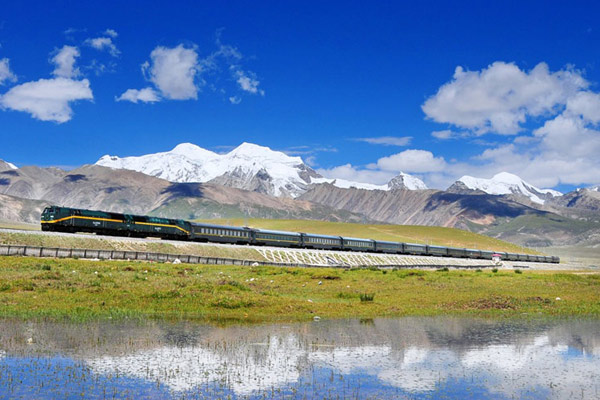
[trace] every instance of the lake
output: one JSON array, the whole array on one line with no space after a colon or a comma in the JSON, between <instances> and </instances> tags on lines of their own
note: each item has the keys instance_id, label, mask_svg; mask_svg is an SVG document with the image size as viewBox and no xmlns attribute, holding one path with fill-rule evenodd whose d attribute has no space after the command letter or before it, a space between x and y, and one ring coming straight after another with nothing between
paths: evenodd
<instances>
[{"instance_id":1,"label":"lake","mask_svg":"<svg viewBox=\"0 0 600 400\"><path fill-rule=\"evenodd\" d=\"M127 321L112 322L70 323L0 320L0 398L46 399L61 398L195 399L200 398L249 399L336 399L340 398L359 399L433 399L444 398L547 399L600 398L600 319L541 320L493 320L435 317L412 317L408 318L361 320L328 320L288 324L213 326L189 322Z\"/></svg>"}]
</instances>

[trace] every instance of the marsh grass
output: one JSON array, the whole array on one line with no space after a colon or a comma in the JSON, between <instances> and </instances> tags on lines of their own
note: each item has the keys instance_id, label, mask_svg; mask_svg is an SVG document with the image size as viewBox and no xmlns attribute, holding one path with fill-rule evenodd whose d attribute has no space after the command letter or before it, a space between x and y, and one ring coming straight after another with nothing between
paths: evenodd
<instances>
[{"instance_id":1,"label":"marsh grass","mask_svg":"<svg viewBox=\"0 0 600 400\"><path fill-rule=\"evenodd\" d=\"M562 316L600 316L600 273L529 271L519 274L509 270L489 271L452 270L441 273L434 270L392 270L384 275L380 270L358 269L252 267L106 261L40 259L19 257L0 257L0 316L83 320L98 318L145 318L194 319L213 322L234 321L258 322L308 320L317 315L323 318L370 318L386 316L425 315L454 315L501 316L543 315Z\"/></svg>"}]
</instances>

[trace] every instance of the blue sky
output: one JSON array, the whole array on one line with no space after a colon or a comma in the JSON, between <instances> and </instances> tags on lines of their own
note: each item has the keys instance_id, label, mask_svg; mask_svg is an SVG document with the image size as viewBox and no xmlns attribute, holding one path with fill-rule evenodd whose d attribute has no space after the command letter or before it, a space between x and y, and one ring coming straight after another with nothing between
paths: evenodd
<instances>
[{"instance_id":1,"label":"blue sky","mask_svg":"<svg viewBox=\"0 0 600 400\"><path fill-rule=\"evenodd\" d=\"M185 141L213 150L226 151L246 141L299 155L326 176L382 184L401 170L422 177L430 187L444 188L464 174L488 178L501 171L512 172L539 186L563 190L600 183L600 81L598 7L592 2L499 2L492 4L477 2L281 2L108 2L93 6L86 2L21 2L3 5L0 15L0 158L19 165L74 166L93 162L105 154L124 156L166 151Z\"/></svg>"}]
</instances>

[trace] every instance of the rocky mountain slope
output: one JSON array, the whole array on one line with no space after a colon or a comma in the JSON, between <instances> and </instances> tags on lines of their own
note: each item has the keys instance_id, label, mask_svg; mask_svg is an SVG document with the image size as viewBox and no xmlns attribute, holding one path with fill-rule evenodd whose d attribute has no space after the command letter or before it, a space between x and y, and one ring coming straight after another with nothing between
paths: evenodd
<instances>
[{"instance_id":1,"label":"rocky mountain slope","mask_svg":"<svg viewBox=\"0 0 600 400\"><path fill-rule=\"evenodd\" d=\"M332 209L326 206L288 198L280 198L213 184L185 183L174 183L138 172L126 170L116 170L94 165L88 165L68 172L53 168L24 167L19 169L0 172L0 194L7 195L14 199L31 199L64 206L142 214L153 214L179 218L275 217L282 218L308 218L341 221L368 221L367 217L342 210ZM14 211L0 211L16 219L15 210L19 208L14 202L0 203L0 210L5 209ZM39 222L39 214L28 214L20 222Z\"/></svg>"},{"instance_id":2,"label":"rocky mountain slope","mask_svg":"<svg viewBox=\"0 0 600 400\"><path fill-rule=\"evenodd\" d=\"M257 192L279 197L297 197L306 191L311 184L330 183L336 186L346 188L353 187L374 190L386 190L401 188L413 190L426 189L425 184L418 178L402 173L387 185L379 185L324 178L302 161L301 157L291 157L282 152L274 151L269 148L249 143L244 143L226 154L220 155L190 143L184 143L177 146L171 151L135 157L120 158L116 156L105 155L95 164L116 169L124 169L137 171L173 182L185 183L198 182L203 183L208 182L220 185Z\"/></svg>"},{"instance_id":3,"label":"rocky mountain slope","mask_svg":"<svg viewBox=\"0 0 600 400\"><path fill-rule=\"evenodd\" d=\"M361 212L371 219L381 221L398 224L423 225L432 225L464 228L468 228L468 223L487 224L493 223L496 219L506 217L510 218L529 213L541 213L543 212L504 198L483 194L463 194L451 193L435 190L410 191L404 190L371 192L359 189L345 189L334 187L330 185L320 185L312 188L299 198L352 212Z\"/></svg>"},{"instance_id":4,"label":"rocky mountain slope","mask_svg":"<svg viewBox=\"0 0 600 400\"><path fill-rule=\"evenodd\" d=\"M600 191L582 189L560 196L538 189L515 177L501 176L493 182L463 179L447 191L431 190L409 175L401 174L386 185L357 184L352 182L315 177L314 172L301 164L291 167L299 180L287 181L287 195L275 196L270 194L274 189L272 174L261 175L262 168L231 170L205 183L174 182L144 173L126 169L88 165L69 171L53 168L25 167L17 168L6 163L0 165L0 219L37 223L42 207L48 203L75 207L141 214L149 214L188 219L201 218L290 218L358 222L384 222L398 224L431 225L462 228L526 245L545 246L549 245L600 244ZM189 159L205 152L197 147L179 146L177 151ZM245 159L245 145L240 151L227 153L234 159ZM193 179L187 174L169 175L170 179ZM289 160L281 153L271 159ZM176 155L170 154L165 159L176 160ZM176 169L166 170L170 173L183 172ZM231 186L244 186L251 190L244 190ZM545 203L533 201L534 196Z\"/></svg>"},{"instance_id":5,"label":"rocky mountain slope","mask_svg":"<svg viewBox=\"0 0 600 400\"><path fill-rule=\"evenodd\" d=\"M577 213L578 219L542 209L535 203L523 204L507 196L491 195L483 193L453 193L435 190L419 191L379 191L373 192L357 189L343 189L330 186L321 185L313 188L299 198L308 201L346 210L352 212L361 212L370 219L397 224L432 225L459 228L484 234L528 246L542 246L576 244L584 243L592 246L600 243L600 221L581 219L581 212ZM563 207L562 211L574 209Z\"/></svg>"},{"instance_id":6,"label":"rocky mountain slope","mask_svg":"<svg viewBox=\"0 0 600 400\"><path fill-rule=\"evenodd\" d=\"M39 223L41 213L46 206L50 205L50 203L45 201L25 199L17 197L0 194L0 221L8 221L22 223L22 222L29 223Z\"/></svg>"}]
</instances>

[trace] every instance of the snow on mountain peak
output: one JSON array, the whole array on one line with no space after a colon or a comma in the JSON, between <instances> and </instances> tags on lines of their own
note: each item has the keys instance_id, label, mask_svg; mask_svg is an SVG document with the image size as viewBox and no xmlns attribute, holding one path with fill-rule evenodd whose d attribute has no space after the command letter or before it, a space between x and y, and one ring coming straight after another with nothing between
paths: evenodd
<instances>
[{"instance_id":1,"label":"snow on mountain peak","mask_svg":"<svg viewBox=\"0 0 600 400\"><path fill-rule=\"evenodd\" d=\"M303 164L302 158L290 156L282 152L273 150L268 147L245 142L243 143L231 151L226 155L229 157L235 157L256 160L260 160L265 163L270 162L282 163L289 165L296 165Z\"/></svg>"},{"instance_id":2,"label":"snow on mountain peak","mask_svg":"<svg viewBox=\"0 0 600 400\"><path fill-rule=\"evenodd\" d=\"M13 170L18 169L18 167L11 163L7 161L1 160L0 158L0 168L3 167L6 169Z\"/></svg>"},{"instance_id":3,"label":"snow on mountain peak","mask_svg":"<svg viewBox=\"0 0 600 400\"><path fill-rule=\"evenodd\" d=\"M385 191L401 189L414 190L423 190L428 189L423 181L411 175L401 172L386 184L382 185L350 181L344 179L334 178L321 178L313 179L312 182L317 184L320 183L329 183L340 188L352 188L370 190L381 190Z\"/></svg>"},{"instance_id":4,"label":"snow on mountain peak","mask_svg":"<svg viewBox=\"0 0 600 400\"><path fill-rule=\"evenodd\" d=\"M560 192L549 189L540 189L526 182L516 175L506 172L502 172L495 175L490 179L478 178L466 175L462 177L457 181L463 184L469 189L482 191L488 194L497 195L516 194L526 196L533 202L540 204L544 204L545 200L548 196L554 197L563 195Z\"/></svg>"},{"instance_id":5,"label":"snow on mountain peak","mask_svg":"<svg viewBox=\"0 0 600 400\"><path fill-rule=\"evenodd\" d=\"M352 187L373 190L409 189L414 190L427 188L421 180L403 172L386 185L379 185L355 182L339 179L329 179L323 177L306 165L300 157L289 156L282 152L273 150L268 147L245 142L225 154L218 154L191 143L183 143L178 145L171 151L134 157L103 156L95 163L97 165L119 169L133 170L174 182L211 182L222 185L260 192L276 196L285 196L296 197L305 192L310 184L329 183L342 188Z\"/></svg>"},{"instance_id":6,"label":"snow on mountain peak","mask_svg":"<svg viewBox=\"0 0 600 400\"><path fill-rule=\"evenodd\" d=\"M511 173L505 172L501 172L494 175L491 179L491 180L504 183L511 184L517 184L517 185L523 182L523 180L518 176Z\"/></svg>"},{"instance_id":7,"label":"snow on mountain peak","mask_svg":"<svg viewBox=\"0 0 600 400\"><path fill-rule=\"evenodd\" d=\"M288 156L282 152L271 150L270 148L249 143L243 143L225 155L218 154L190 143L182 143L170 151L136 157L126 157L122 158L107 155L100 158L96 164L112 168L133 170L174 182L208 182L212 180L216 183L248 190L255 190L278 196L290 196L295 197L304 192L312 177L319 176L311 169L304 165L301 158Z\"/></svg>"},{"instance_id":8,"label":"snow on mountain peak","mask_svg":"<svg viewBox=\"0 0 600 400\"><path fill-rule=\"evenodd\" d=\"M201 160L207 158L212 158L218 156L218 154L208 150L202 148L194 144L190 143L181 143L174 148L168 153L174 154L178 154L189 158L195 160Z\"/></svg>"},{"instance_id":9,"label":"snow on mountain peak","mask_svg":"<svg viewBox=\"0 0 600 400\"><path fill-rule=\"evenodd\" d=\"M390 190L398 189L419 190L425 190L429 188L426 185L422 180L404 172L400 172L397 176L390 180L387 185Z\"/></svg>"}]
</instances>

